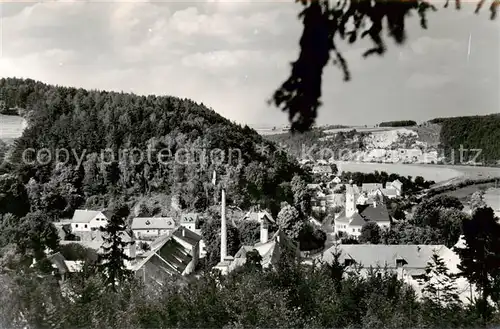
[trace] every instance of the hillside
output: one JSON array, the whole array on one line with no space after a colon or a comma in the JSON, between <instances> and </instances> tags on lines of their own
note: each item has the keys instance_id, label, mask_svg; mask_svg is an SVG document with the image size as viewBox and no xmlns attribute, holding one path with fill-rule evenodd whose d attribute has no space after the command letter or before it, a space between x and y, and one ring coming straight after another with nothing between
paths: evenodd
<instances>
[{"instance_id":1,"label":"hillside","mask_svg":"<svg viewBox=\"0 0 500 329\"><path fill-rule=\"evenodd\" d=\"M214 189L211 183L213 169L217 170L218 180L226 183L228 203L243 208L259 204L276 212L285 194L280 187L281 183L290 181L295 172L299 170L297 164L282 153L272 153L277 149L251 129L234 124L203 105L187 99L165 96L139 96L130 94L53 86L32 80L12 79L1 79L0 84L8 107L19 107L25 110L28 126L15 144L11 160L0 168L4 172L14 173L26 184L33 208L52 213L56 216L69 216L74 208L85 206L89 208L105 206L119 196L130 202L145 195L162 194L175 196L184 209L202 209L214 202ZM43 156L34 162L33 152L25 153L32 156L23 162L23 152L31 148L39 151L45 148L51 150L51 157L46 165ZM62 164L56 164L56 150L68 150L69 158ZM259 153L260 144L267 145L269 155ZM65 151L59 151L61 161L66 159Z\"/></svg>"},{"instance_id":2,"label":"hillside","mask_svg":"<svg viewBox=\"0 0 500 329\"><path fill-rule=\"evenodd\" d=\"M497 164L500 160L500 114L493 114L484 116L472 116L444 118L435 118L429 122L441 125L440 140L441 147L445 149L447 154L451 155L451 150L455 150L455 161L460 161L460 148L462 145L464 149L480 149L481 153L476 162L480 161L490 165ZM476 152L472 151L464 154L465 161L471 160L475 156Z\"/></svg>"},{"instance_id":3,"label":"hillside","mask_svg":"<svg viewBox=\"0 0 500 329\"><path fill-rule=\"evenodd\" d=\"M476 153L473 149L482 149L481 155L474 161L490 165L496 165L500 155L500 146L497 141L500 140L500 115L488 115L486 116L478 116L434 119L416 126L396 127L400 121L394 121L394 127L354 127L339 129L323 129L319 128L306 134L293 136L286 133L265 136L269 140L280 143L282 147L289 149L294 156L301 158L303 149L308 149L314 146L314 150L329 149L321 154L315 154L319 158L330 157L332 152L336 159L349 154L351 155L343 160L367 162L400 163L449 163L460 164L460 145L472 151L464 153L462 165L472 160Z\"/></svg>"}]
</instances>

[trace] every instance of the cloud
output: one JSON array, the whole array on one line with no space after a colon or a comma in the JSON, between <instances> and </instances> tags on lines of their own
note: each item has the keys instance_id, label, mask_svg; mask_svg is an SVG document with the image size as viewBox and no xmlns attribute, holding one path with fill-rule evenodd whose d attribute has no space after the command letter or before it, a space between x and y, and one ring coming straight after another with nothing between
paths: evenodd
<instances>
[{"instance_id":1,"label":"cloud","mask_svg":"<svg viewBox=\"0 0 500 329\"><path fill-rule=\"evenodd\" d=\"M176 2L141 1L137 2L50 2L3 4L3 55L0 59L0 76L28 77L54 84L91 88L130 91L141 94L164 94L191 98L210 106L226 117L241 122L286 122L287 115L266 105L266 101L289 74L289 63L296 59L302 23L296 18L301 6L291 1L231 0ZM447 93L448 82L474 84L487 80L492 81L469 98L482 102L480 108L493 113L492 89L499 74L483 63L498 63L498 31L484 18L459 12L460 21L450 10L430 17L430 30L422 31L415 16L408 24L410 42L401 48L391 45L385 57L363 59L360 54L371 45L368 39L353 47L342 43L340 47L348 62L354 80L343 84L341 72L330 64L324 75L324 105L320 112L320 123L368 123L382 119L397 119L403 102L407 116L414 112L429 116L437 114L420 112L433 88L439 87L441 93ZM468 35L472 32L475 36L471 61L465 72L463 51L465 52ZM420 88L419 99L407 91L413 88ZM443 101L451 97L443 97L436 109L447 105ZM469 107L456 111L469 112Z\"/></svg>"},{"instance_id":2,"label":"cloud","mask_svg":"<svg viewBox=\"0 0 500 329\"><path fill-rule=\"evenodd\" d=\"M453 77L446 75L434 74L416 73L411 75L407 81L405 85L409 88L421 89L428 88L433 89L441 87L449 82L453 81Z\"/></svg>"}]
</instances>

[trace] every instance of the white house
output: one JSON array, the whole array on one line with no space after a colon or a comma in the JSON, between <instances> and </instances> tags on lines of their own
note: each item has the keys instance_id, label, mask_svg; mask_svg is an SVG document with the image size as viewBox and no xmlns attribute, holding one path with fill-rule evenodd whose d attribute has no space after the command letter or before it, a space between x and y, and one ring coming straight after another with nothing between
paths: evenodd
<instances>
[{"instance_id":1,"label":"white house","mask_svg":"<svg viewBox=\"0 0 500 329\"><path fill-rule=\"evenodd\" d=\"M377 190L383 188L383 184L379 183L363 183L361 187L361 191L369 196L374 196Z\"/></svg>"},{"instance_id":2,"label":"white house","mask_svg":"<svg viewBox=\"0 0 500 329\"><path fill-rule=\"evenodd\" d=\"M314 174L318 174L328 176L334 174L330 165L317 165L312 168L312 173Z\"/></svg>"},{"instance_id":3,"label":"white house","mask_svg":"<svg viewBox=\"0 0 500 329\"><path fill-rule=\"evenodd\" d=\"M398 278L402 280L413 287L419 296L422 296L422 289L424 284L422 278L425 273L426 267L434 252L442 257L450 273L457 274L458 270L457 266L460 262L459 256L455 252L443 245L387 245L337 244L326 251L319 257L324 261L328 263L332 263L334 253L339 252L341 253L339 261L343 263L347 266L346 274L354 270L362 276L366 276L371 270L386 269L397 274ZM455 282L460 298L464 303L469 303L468 298L477 296L476 291L472 285L464 278L457 278Z\"/></svg>"},{"instance_id":4,"label":"white house","mask_svg":"<svg viewBox=\"0 0 500 329\"><path fill-rule=\"evenodd\" d=\"M85 210L75 210L73 217L70 222L71 224L71 228L72 232L78 232L96 230L107 225L109 220L105 214L101 211Z\"/></svg>"},{"instance_id":5,"label":"white house","mask_svg":"<svg viewBox=\"0 0 500 329\"><path fill-rule=\"evenodd\" d=\"M398 196L398 190L392 187L388 188L384 188L378 189L374 194L382 197L386 197L390 199L397 198Z\"/></svg>"},{"instance_id":6,"label":"white house","mask_svg":"<svg viewBox=\"0 0 500 329\"><path fill-rule=\"evenodd\" d=\"M395 181L391 182L387 182L386 184L386 188L392 188L396 189L397 193L397 196L401 196L402 195L402 191L403 185L400 181L396 179Z\"/></svg>"},{"instance_id":7,"label":"white house","mask_svg":"<svg viewBox=\"0 0 500 329\"><path fill-rule=\"evenodd\" d=\"M181 215L180 225L201 236L202 236L201 231L201 227L199 227L199 214L197 213L186 213ZM206 246L205 242L202 238L199 243L199 257L203 259L206 255Z\"/></svg>"},{"instance_id":8,"label":"white house","mask_svg":"<svg viewBox=\"0 0 500 329\"><path fill-rule=\"evenodd\" d=\"M174 219L169 217L137 217L132 220L131 228L135 238L139 240L153 240L162 235L170 233L175 229L176 225Z\"/></svg>"},{"instance_id":9,"label":"white house","mask_svg":"<svg viewBox=\"0 0 500 329\"><path fill-rule=\"evenodd\" d=\"M335 232L342 232L345 234L356 237L360 236L362 226L369 221L375 222L382 228L390 228L392 220L385 203L368 198L364 193L359 193L359 189L355 188L355 185L346 185L346 193L345 208L339 216L335 218ZM363 196L363 200L359 199ZM363 203L359 204L361 200Z\"/></svg>"}]
</instances>

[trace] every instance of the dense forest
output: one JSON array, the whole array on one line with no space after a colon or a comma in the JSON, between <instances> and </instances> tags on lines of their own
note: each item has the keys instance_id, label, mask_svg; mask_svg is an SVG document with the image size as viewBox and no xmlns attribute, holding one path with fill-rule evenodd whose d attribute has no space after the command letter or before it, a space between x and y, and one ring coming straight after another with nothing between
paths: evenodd
<instances>
[{"instance_id":1,"label":"dense forest","mask_svg":"<svg viewBox=\"0 0 500 329\"><path fill-rule=\"evenodd\" d=\"M379 125L379 127L400 127L415 126L416 124L416 122L412 120L404 120L400 121L395 121L381 122Z\"/></svg>"},{"instance_id":2,"label":"dense forest","mask_svg":"<svg viewBox=\"0 0 500 329\"><path fill-rule=\"evenodd\" d=\"M235 124L217 114L214 110L190 100L166 96L162 97L70 88L49 85L32 80L12 79L0 79L0 85L7 108L22 107L29 126L15 143L11 157L1 165L0 172L15 176L26 187L32 211L41 211L55 217L70 216L76 207L103 208L118 195L127 202L139 196L159 194L177 196L181 208L194 210L202 209L215 202L213 186L211 182L213 170L217 171L218 181L226 185L228 204L244 208L257 204L277 214L281 201L286 201L286 185L300 169L295 161L248 127ZM31 209L14 210L19 217ZM261 152L264 146L267 152Z\"/></svg>"},{"instance_id":3,"label":"dense forest","mask_svg":"<svg viewBox=\"0 0 500 329\"><path fill-rule=\"evenodd\" d=\"M453 155L456 163L460 162L460 146L471 151L463 151L463 162L469 161L482 162L489 165L497 164L500 159L500 145L498 142L500 139L500 114L492 114L484 116L471 116L444 118L437 118L429 121L442 126L440 134L440 142L445 151L448 156ZM472 150L478 150L482 150L477 159L472 159L476 156L477 152Z\"/></svg>"}]
</instances>

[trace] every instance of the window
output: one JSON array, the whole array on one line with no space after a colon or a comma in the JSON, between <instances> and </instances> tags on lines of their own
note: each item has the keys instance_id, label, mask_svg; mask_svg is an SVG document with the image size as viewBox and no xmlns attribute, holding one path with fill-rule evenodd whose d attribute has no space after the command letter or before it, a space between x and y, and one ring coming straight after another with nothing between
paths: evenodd
<instances>
[{"instance_id":1,"label":"window","mask_svg":"<svg viewBox=\"0 0 500 329\"><path fill-rule=\"evenodd\" d=\"M354 229L353 227L352 232L355 232L355 228Z\"/></svg>"},{"instance_id":2,"label":"window","mask_svg":"<svg viewBox=\"0 0 500 329\"><path fill-rule=\"evenodd\" d=\"M78 228L78 224L75 224L75 227Z\"/></svg>"},{"instance_id":3,"label":"window","mask_svg":"<svg viewBox=\"0 0 500 329\"><path fill-rule=\"evenodd\" d=\"M83 226L86 228L89 226L86 224Z\"/></svg>"},{"instance_id":4,"label":"window","mask_svg":"<svg viewBox=\"0 0 500 329\"><path fill-rule=\"evenodd\" d=\"M362 229L358 228L358 232L362 231L360 230Z\"/></svg>"},{"instance_id":5,"label":"window","mask_svg":"<svg viewBox=\"0 0 500 329\"><path fill-rule=\"evenodd\" d=\"M407 263L404 259L400 258L398 259L396 259L396 265L397 267L401 267L407 264Z\"/></svg>"},{"instance_id":6,"label":"window","mask_svg":"<svg viewBox=\"0 0 500 329\"><path fill-rule=\"evenodd\" d=\"M353 259L347 258L349 259L345 259L344 261L344 265L347 266L353 265L355 262Z\"/></svg>"}]
</instances>

